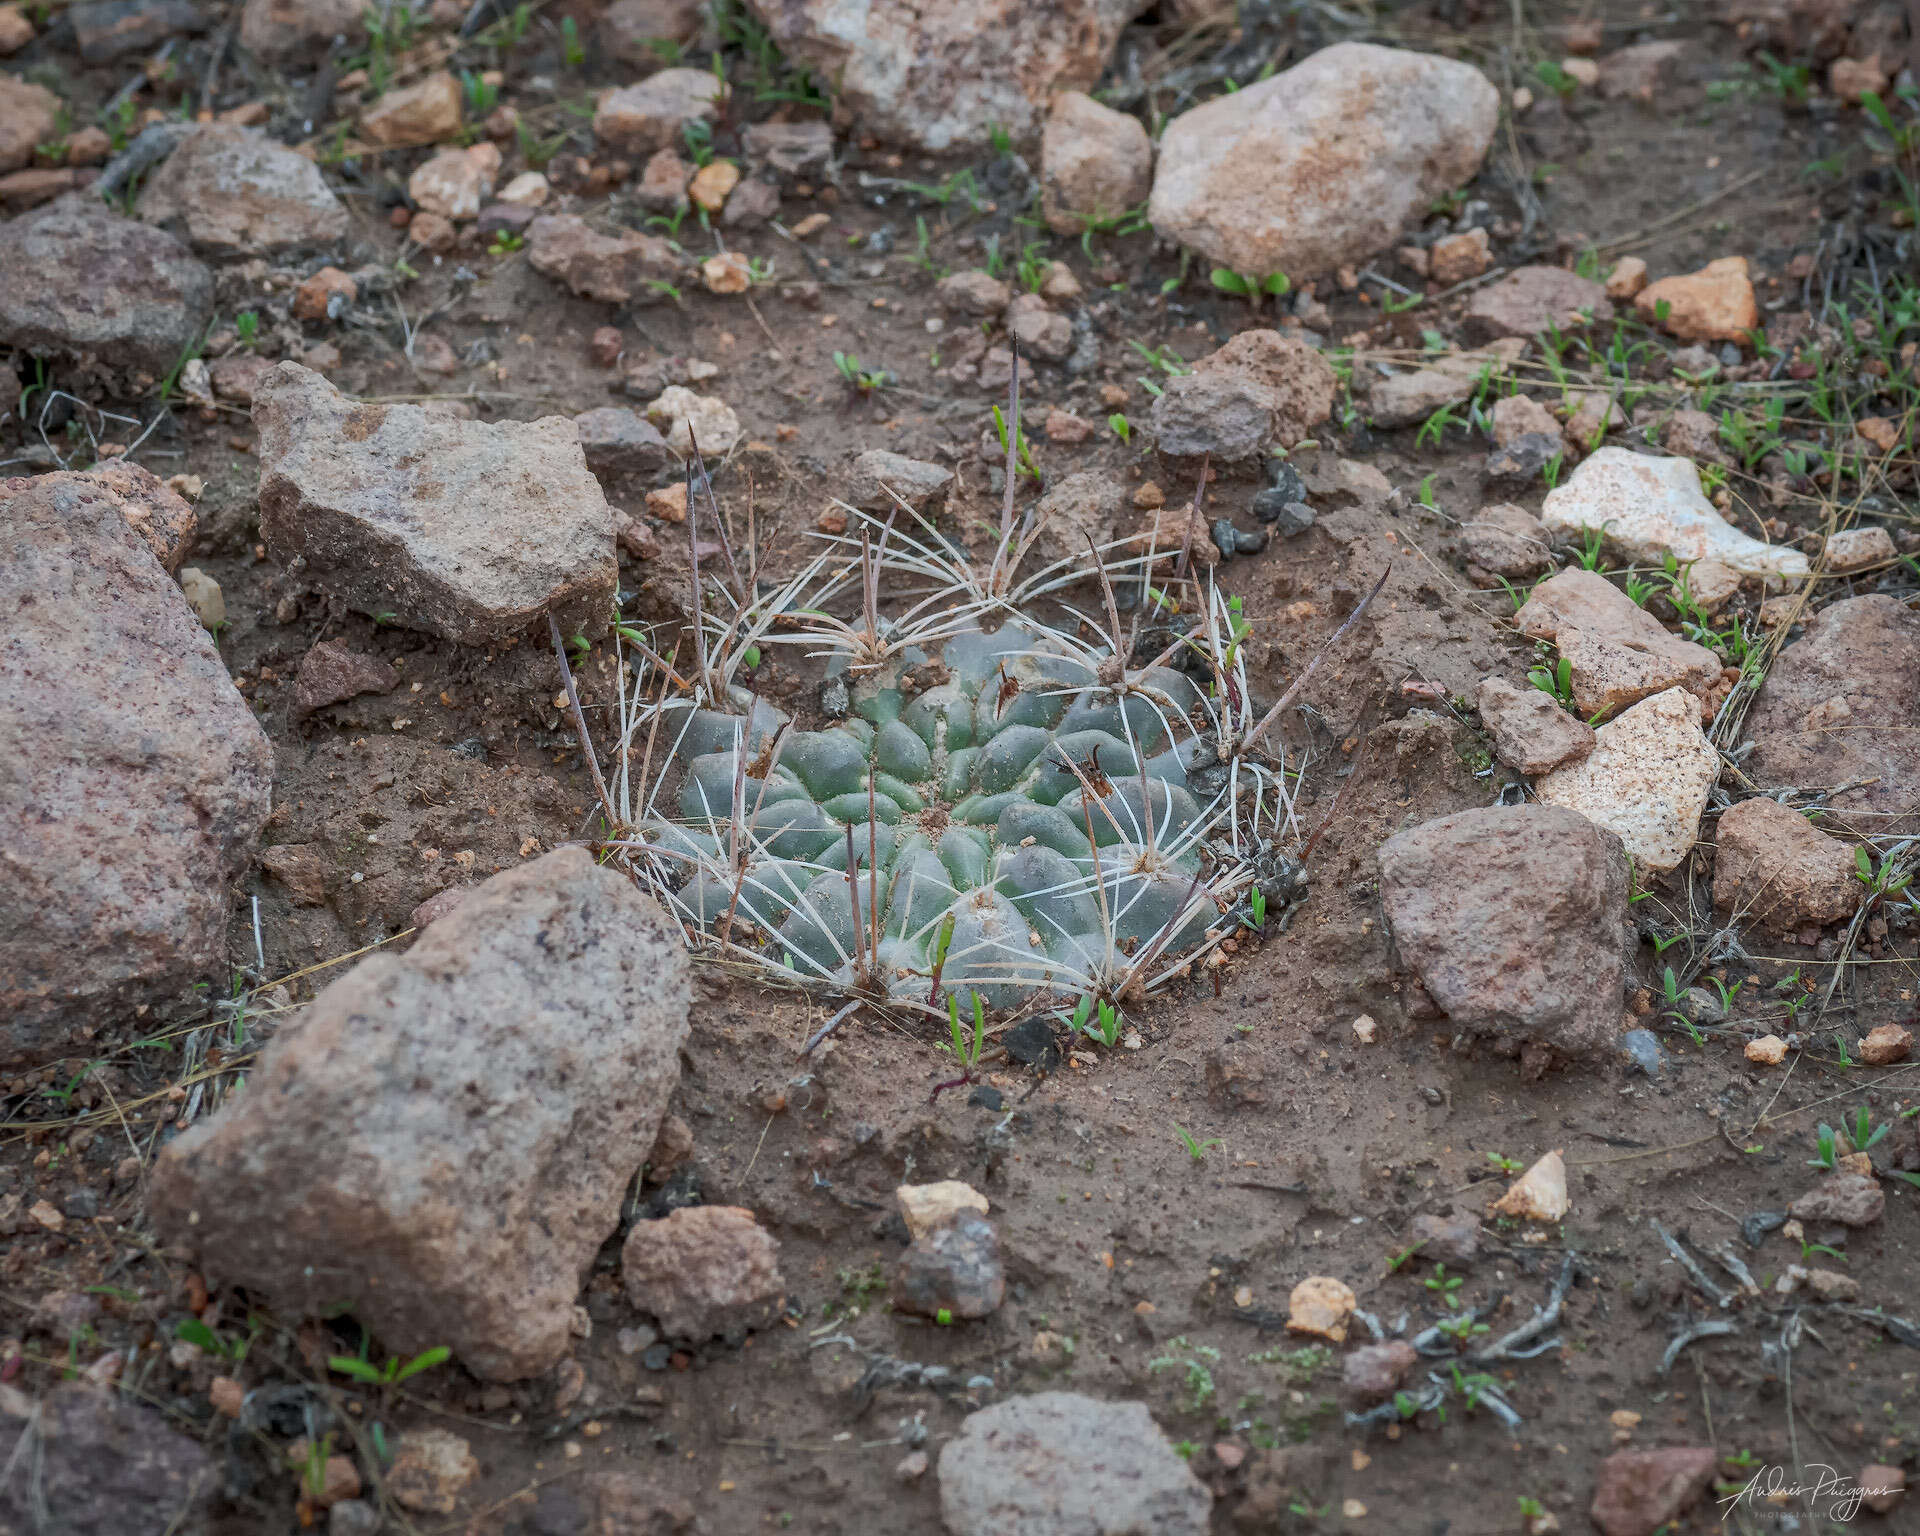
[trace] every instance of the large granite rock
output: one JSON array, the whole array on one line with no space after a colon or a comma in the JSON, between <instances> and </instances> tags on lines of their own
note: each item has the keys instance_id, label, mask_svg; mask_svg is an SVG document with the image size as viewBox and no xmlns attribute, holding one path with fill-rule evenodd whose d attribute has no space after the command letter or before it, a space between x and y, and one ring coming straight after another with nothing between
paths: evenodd
<instances>
[{"instance_id":1,"label":"large granite rock","mask_svg":"<svg viewBox=\"0 0 1920 1536\"><path fill-rule=\"evenodd\" d=\"M468 645L504 639L551 610L568 634L605 632L617 575L611 511L584 458L577 429L568 417L488 424L432 414L417 405L359 405L299 363L282 362L257 385L253 410L261 461L260 527L269 551L280 562L300 561L305 578L364 612Z\"/></svg>"},{"instance_id":2,"label":"large granite rock","mask_svg":"<svg viewBox=\"0 0 1920 1536\"><path fill-rule=\"evenodd\" d=\"M228 881L244 869L270 806L272 752L213 644L110 485L81 475L55 475L0 498L0 783L0 1040L0 1060L46 1061L65 1054L120 1008L176 998L223 961Z\"/></svg>"},{"instance_id":3,"label":"large granite rock","mask_svg":"<svg viewBox=\"0 0 1920 1536\"><path fill-rule=\"evenodd\" d=\"M624 1190L646 1157L679 1071L678 1052L687 1032L688 968L681 931L623 875L570 847L490 879L429 927L408 952L372 955L327 988L266 1050L240 1098L169 1145L155 1166L149 1209L164 1240L191 1252L215 1281L244 1284L293 1314L347 1306L395 1353L446 1345L483 1380L517 1380L548 1370L568 1349L576 1294L598 1248L617 1227Z\"/></svg>"},{"instance_id":4,"label":"large granite rock","mask_svg":"<svg viewBox=\"0 0 1920 1536\"><path fill-rule=\"evenodd\" d=\"M1339 43L1272 78L1218 97L1171 120L1162 135L1150 202L1151 221L1158 232L1235 271L1261 278L1282 271L1295 279L1315 278L1383 249L1437 197L1474 177L1499 120L1498 92L1473 66L1431 55L1358 43Z\"/></svg>"},{"instance_id":5,"label":"large granite rock","mask_svg":"<svg viewBox=\"0 0 1920 1536\"><path fill-rule=\"evenodd\" d=\"M1123 27L1147 6L1147 0L981 0L971 4L928 5L915 0L751 0L785 56L831 86L837 105L868 131L889 141L938 152L986 145L996 125L1020 140L1036 129L1053 91L1092 89Z\"/></svg>"},{"instance_id":6,"label":"large granite rock","mask_svg":"<svg viewBox=\"0 0 1920 1536\"><path fill-rule=\"evenodd\" d=\"M75 365L85 374L127 375L151 385L172 370L212 317L213 287L211 272L171 235L111 212L98 197L84 192L66 196L0 227L0 345Z\"/></svg>"},{"instance_id":7,"label":"large granite rock","mask_svg":"<svg viewBox=\"0 0 1920 1536\"><path fill-rule=\"evenodd\" d=\"M1892 596L1874 595L1835 602L1810 620L1802 637L1779 652L1747 717L1747 732L1755 746L1743 767L1760 787L1832 788L1857 785L1829 798L1833 822L1862 834L1893 837L1920 834L1920 616Z\"/></svg>"},{"instance_id":8,"label":"large granite rock","mask_svg":"<svg viewBox=\"0 0 1920 1536\"><path fill-rule=\"evenodd\" d=\"M1379 850L1382 904L1398 952L1456 1027L1470 1034L1492 1034L1514 1045L1541 1044L1568 1056L1596 1056L1610 1050L1619 1027L1631 948L1627 861L1620 839L1573 812L1544 805L1471 809L1433 820L1390 838Z\"/></svg>"},{"instance_id":9,"label":"large granite rock","mask_svg":"<svg viewBox=\"0 0 1920 1536\"><path fill-rule=\"evenodd\" d=\"M316 163L254 130L215 122L193 129L148 180L135 206L139 218L183 237L196 251L210 256L269 255L335 243L347 235L348 212L328 188Z\"/></svg>"}]
</instances>

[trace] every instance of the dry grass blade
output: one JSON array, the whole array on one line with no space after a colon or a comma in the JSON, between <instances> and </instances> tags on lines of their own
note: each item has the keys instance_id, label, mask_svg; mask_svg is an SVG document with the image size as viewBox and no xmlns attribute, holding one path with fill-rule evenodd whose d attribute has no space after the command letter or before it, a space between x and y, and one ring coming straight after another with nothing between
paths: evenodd
<instances>
[{"instance_id":1,"label":"dry grass blade","mask_svg":"<svg viewBox=\"0 0 1920 1536\"><path fill-rule=\"evenodd\" d=\"M588 766L610 830L620 823L600 767L579 700L572 673L565 654L565 647L557 621L549 611L546 618L570 709L581 745L582 752Z\"/></svg>"}]
</instances>

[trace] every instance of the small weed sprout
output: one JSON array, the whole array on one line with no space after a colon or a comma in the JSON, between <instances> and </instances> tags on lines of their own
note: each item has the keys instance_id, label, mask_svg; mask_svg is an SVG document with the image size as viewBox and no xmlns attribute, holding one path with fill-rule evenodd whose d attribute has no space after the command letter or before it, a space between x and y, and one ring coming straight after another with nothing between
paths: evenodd
<instances>
[{"instance_id":1,"label":"small weed sprout","mask_svg":"<svg viewBox=\"0 0 1920 1536\"><path fill-rule=\"evenodd\" d=\"M1808 1160L1808 1166L1834 1172L1837 1166L1837 1134L1832 1126L1823 1122L1818 1125L1816 1133L1817 1156Z\"/></svg>"},{"instance_id":2,"label":"small weed sprout","mask_svg":"<svg viewBox=\"0 0 1920 1536\"><path fill-rule=\"evenodd\" d=\"M442 1364L452 1357L448 1346L434 1346L406 1360L398 1356L389 1356L382 1366L376 1366L365 1356L366 1340L363 1335L363 1353L357 1356L331 1356L328 1360L329 1370L364 1384L388 1388L397 1387L413 1377Z\"/></svg>"},{"instance_id":3,"label":"small weed sprout","mask_svg":"<svg viewBox=\"0 0 1920 1536\"><path fill-rule=\"evenodd\" d=\"M1082 994L1071 1015L1060 1015L1074 1033L1082 1034L1110 1048L1116 1045L1124 1016L1112 1003L1102 998L1098 999L1089 994Z\"/></svg>"},{"instance_id":4,"label":"small weed sprout","mask_svg":"<svg viewBox=\"0 0 1920 1536\"><path fill-rule=\"evenodd\" d=\"M1291 281L1284 272L1275 272L1264 277L1242 274L1225 267L1215 267L1210 274L1210 280L1214 288L1244 299L1257 312L1263 298L1268 296L1279 298L1291 291Z\"/></svg>"},{"instance_id":5,"label":"small weed sprout","mask_svg":"<svg viewBox=\"0 0 1920 1536\"><path fill-rule=\"evenodd\" d=\"M1109 427L1124 445L1131 446L1132 426L1127 416L1119 411L1109 415L1108 422Z\"/></svg>"},{"instance_id":6,"label":"small weed sprout","mask_svg":"<svg viewBox=\"0 0 1920 1536\"><path fill-rule=\"evenodd\" d=\"M1464 1276L1447 1276L1444 1263L1436 1264L1433 1274L1424 1278L1420 1283L1426 1288L1436 1293L1450 1311L1458 1309L1459 1303L1457 1293L1464 1283Z\"/></svg>"},{"instance_id":7,"label":"small weed sprout","mask_svg":"<svg viewBox=\"0 0 1920 1536\"><path fill-rule=\"evenodd\" d=\"M1169 1342L1169 1350L1175 1352L1148 1361L1149 1372L1157 1373L1168 1370L1180 1370L1183 1374L1189 1411L1198 1412L1203 1410L1215 1397L1216 1385L1210 1368L1221 1360L1221 1352L1216 1348L1206 1345L1191 1345L1185 1336L1178 1336Z\"/></svg>"},{"instance_id":8,"label":"small weed sprout","mask_svg":"<svg viewBox=\"0 0 1920 1536\"><path fill-rule=\"evenodd\" d=\"M832 356L835 367L842 379L857 396L864 399L887 386L890 377L884 369L871 369L864 367L858 357L841 351L835 351Z\"/></svg>"},{"instance_id":9,"label":"small weed sprout","mask_svg":"<svg viewBox=\"0 0 1920 1536\"><path fill-rule=\"evenodd\" d=\"M1214 1138L1202 1141L1197 1139L1183 1126L1176 1124L1175 1129L1184 1148L1194 1163L1202 1163L1210 1150L1223 1145L1223 1138Z\"/></svg>"}]
</instances>

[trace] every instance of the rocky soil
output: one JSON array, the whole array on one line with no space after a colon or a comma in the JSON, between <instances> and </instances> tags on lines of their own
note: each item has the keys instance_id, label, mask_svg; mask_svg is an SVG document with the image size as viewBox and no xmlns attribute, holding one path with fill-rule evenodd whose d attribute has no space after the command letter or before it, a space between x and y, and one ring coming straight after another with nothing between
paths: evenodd
<instances>
[{"instance_id":1,"label":"rocky soil","mask_svg":"<svg viewBox=\"0 0 1920 1536\"><path fill-rule=\"evenodd\" d=\"M72 1533L1134 1533L1905 1530L1920 1447L1920 1064L1910 1060L1920 987L1919 43L1894 0L1315 5L1122 0L845 7L818 0L88 0L0 9L0 1530Z\"/></svg>"}]
</instances>

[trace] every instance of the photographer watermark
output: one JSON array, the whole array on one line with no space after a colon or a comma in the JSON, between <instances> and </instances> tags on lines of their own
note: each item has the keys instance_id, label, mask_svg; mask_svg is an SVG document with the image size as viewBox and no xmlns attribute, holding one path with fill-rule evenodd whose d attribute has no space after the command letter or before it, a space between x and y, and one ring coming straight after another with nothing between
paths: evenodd
<instances>
[{"instance_id":1,"label":"photographer watermark","mask_svg":"<svg viewBox=\"0 0 1920 1536\"><path fill-rule=\"evenodd\" d=\"M1905 1494L1905 1476L1896 1468L1870 1467L1859 1475L1841 1474L1827 1464L1809 1463L1797 1471L1780 1464L1762 1466L1734 1491L1721 1496L1720 1509L1723 1520L1739 1507L1760 1518L1799 1511L1843 1523L1851 1522L1864 1506L1883 1513Z\"/></svg>"}]
</instances>

